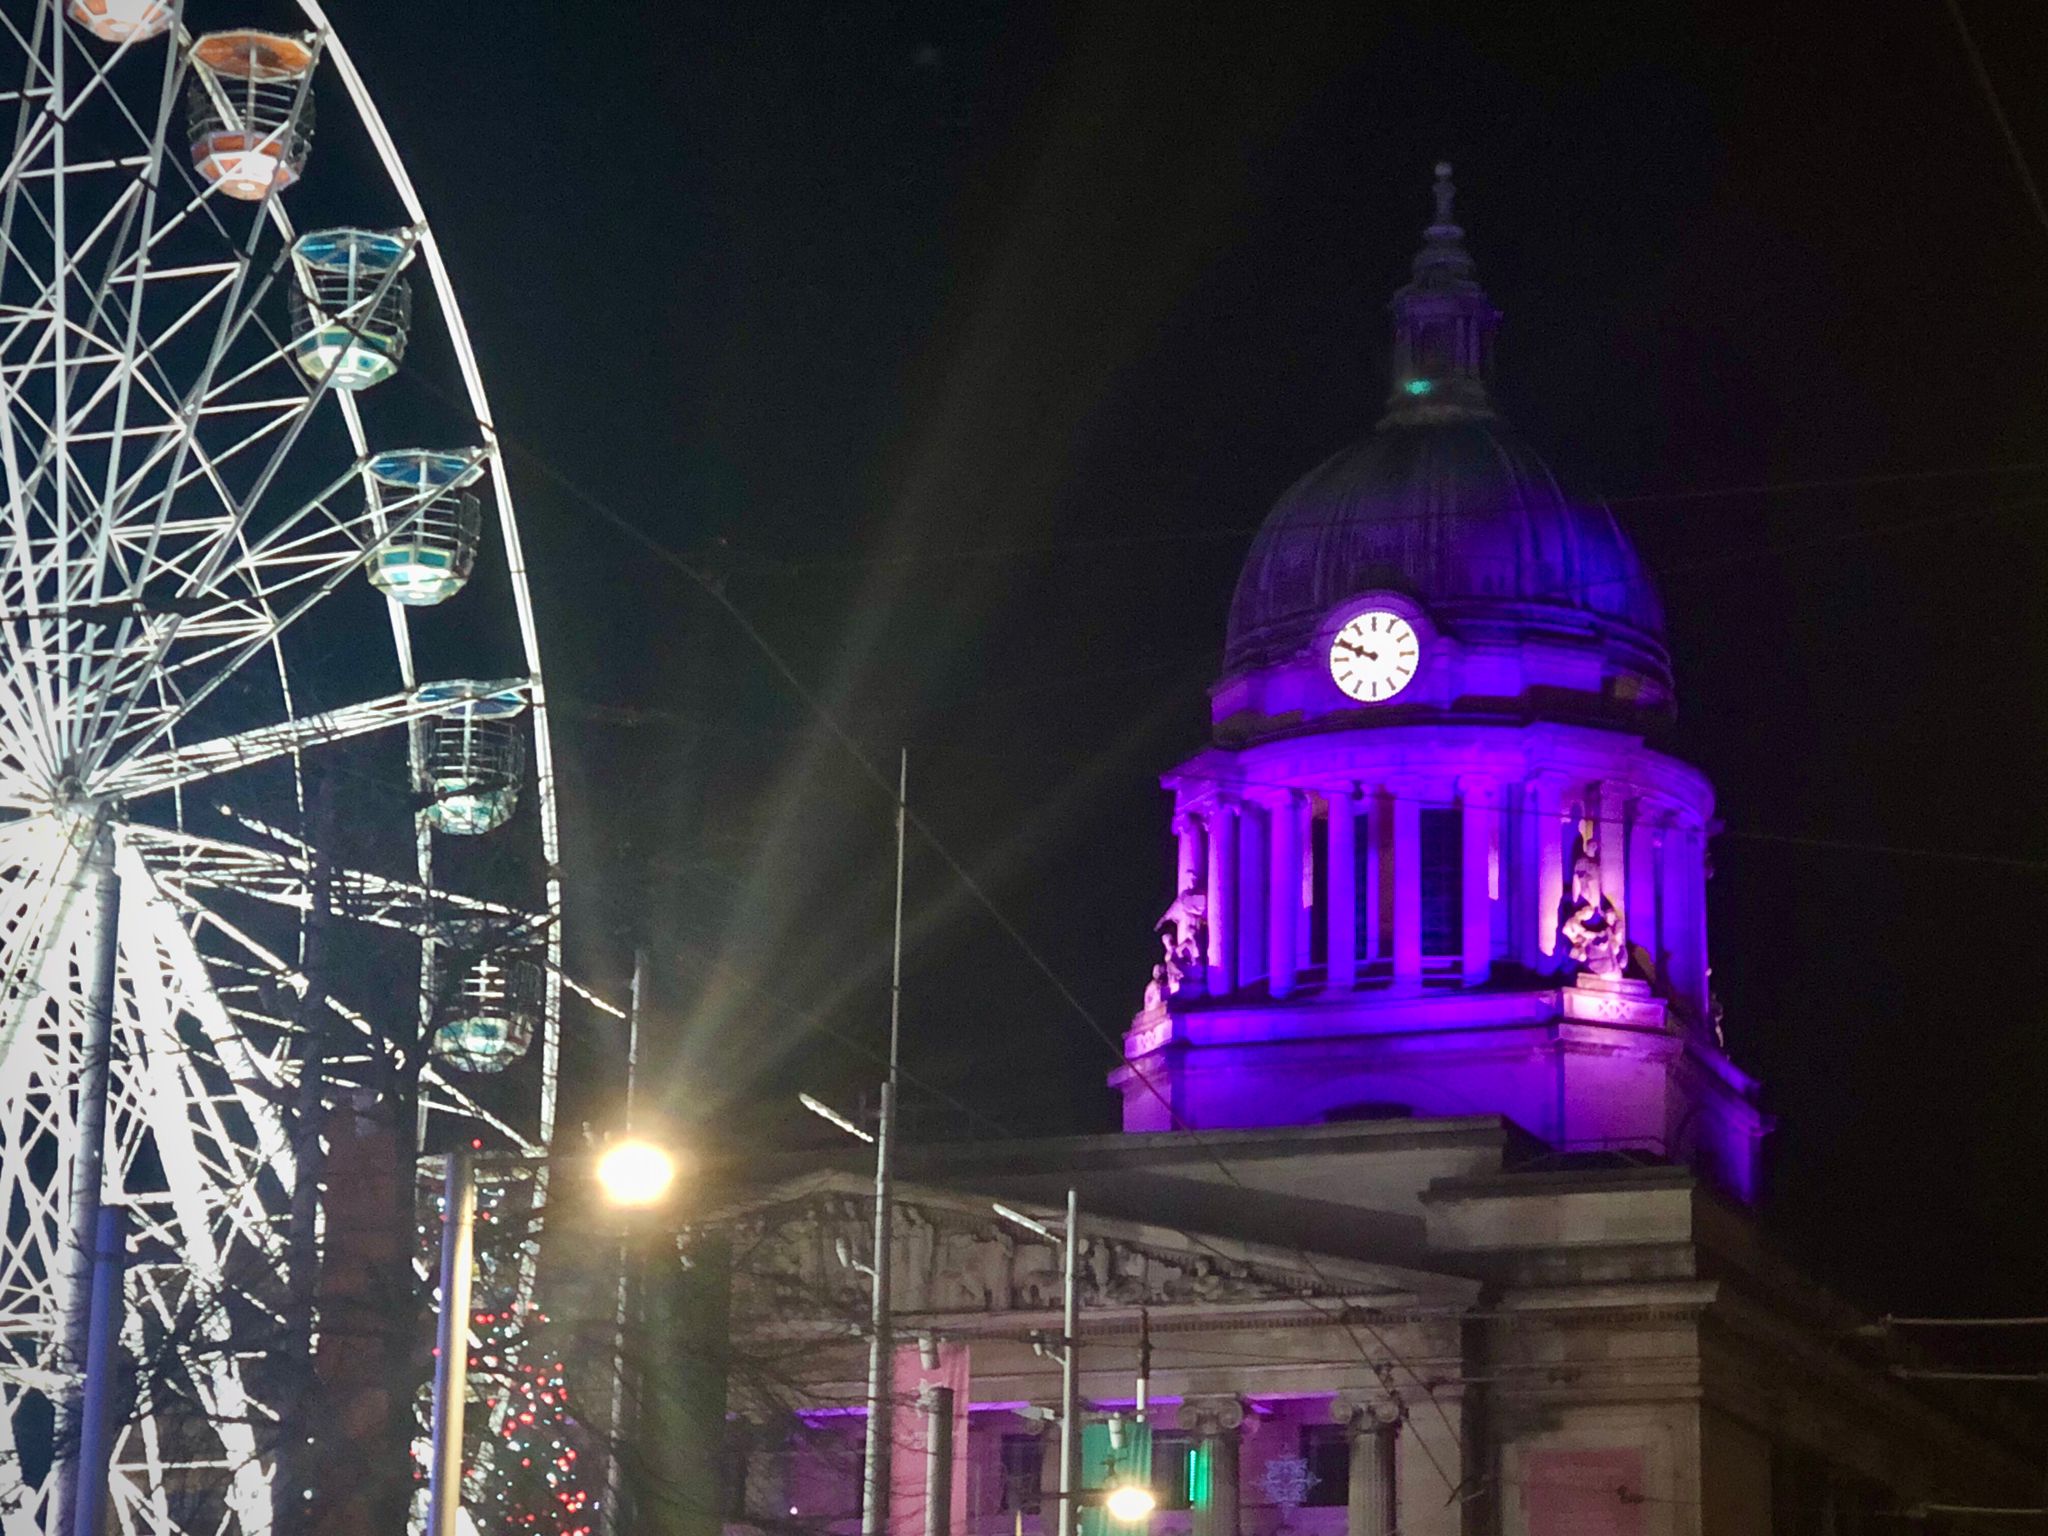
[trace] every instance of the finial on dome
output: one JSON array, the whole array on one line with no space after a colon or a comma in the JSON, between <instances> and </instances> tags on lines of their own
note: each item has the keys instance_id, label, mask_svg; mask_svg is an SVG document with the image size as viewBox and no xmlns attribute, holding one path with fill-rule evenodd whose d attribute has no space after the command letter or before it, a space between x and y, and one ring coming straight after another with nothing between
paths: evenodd
<instances>
[{"instance_id":1,"label":"finial on dome","mask_svg":"<svg viewBox=\"0 0 2048 1536\"><path fill-rule=\"evenodd\" d=\"M1413 261L1411 281L1395 294L1392 305L1395 333L1394 376L1385 423L1413 423L1491 415L1485 382L1493 336L1499 317L1479 285L1473 260L1463 243L1464 231L1453 221L1456 190L1449 161L1435 163L1434 218Z\"/></svg>"},{"instance_id":2,"label":"finial on dome","mask_svg":"<svg viewBox=\"0 0 2048 1536\"><path fill-rule=\"evenodd\" d=\"M1435 226L1448 227L1453 224L1453 205L1456 189L1451 179L1453 169L1449 161L1439 161L1435 167L1436 182L1434 186L1435 208Z\"/></svg>"}]
</instances>

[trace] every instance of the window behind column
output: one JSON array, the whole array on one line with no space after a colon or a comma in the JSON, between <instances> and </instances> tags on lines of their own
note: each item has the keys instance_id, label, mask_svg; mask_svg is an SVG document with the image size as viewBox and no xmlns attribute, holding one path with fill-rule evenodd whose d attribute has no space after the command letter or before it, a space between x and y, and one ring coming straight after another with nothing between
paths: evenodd
<instances>
[{"instance_id":1,"label":"window behind column","mask_svg":"<svg viewBox=\"0 0 2048 1536\"><path fill-rule=\"evenodd\" d=\"M1318 800L1315 813L1308 821L1309 834L1305 851L1308 862L1305 882L1307 905L1308 964L1313 967L1327 967L1329 960L1329 824L1327 804Z\"/></svg>"},{"instance_id":2,"label":"window behind column","mask_svg":"<svg viewBox=\"0 0 2048 1536\"><path fill-rule=\"evenodd\" d=\"M1005 1433L1000 1448L1002 1474L1001 1511L1034 1514L1040 1512L1045 1456L1045 1439L1037 1433Z\"/></svg>"},{"instance_id":3,"label":"window behind column","mask_svg":"<svg viewBox=\"0 0 2048 1536\"><path fill-rule=\"evenodd\" d=\"M1462 817L1457 807L1425 806L1420 813L1421 938L1424 960L1458 960L1462 952Z\"/></svg>"},{"instance_id":4,"label":"window behind column","mask_svg":"<svg viewBox=\"0 0 2048 1536\"><path fill-rule=\"evenodd\" d=\"M1300 1427L1300 1454L1312 1479L1304 1502L1307 1507L1344 1506L1348 1501L1350 1466L1350 1434L1347 1426L1334 1422L1325 1424L1305 1424Z\"/></svg>"},{"instance_id":5,"label":"window behind column","mask_svg":"<svg viewBox=\"0 0 2048 1536\"><path fill-rule=\"evenodd\" d=\"M1153 1437L1151 1486L1160 1510L1185 1511L1192 1507L1193 1459L1197 1451L1193 1437L1182 1431L1155 1430Z\"/></svg>"}]
</instances>

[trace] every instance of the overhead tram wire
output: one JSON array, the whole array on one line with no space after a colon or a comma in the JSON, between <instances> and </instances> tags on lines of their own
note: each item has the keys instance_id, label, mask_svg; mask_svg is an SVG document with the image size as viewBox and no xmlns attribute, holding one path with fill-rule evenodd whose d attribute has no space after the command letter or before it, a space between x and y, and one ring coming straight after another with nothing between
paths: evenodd
<instances>
[{"instance_id":1,"label":"overhead tram wire","mask_svg":"<svg viewBox=\"0 0 2048 1536\"><path fill-rule=\"evenodd\" d=\"M1998 129L2011 162L2037 223L2048 233L2048 206L1986 66L1977 43L1957 0L1945 0L1946 9L1955 28L1973 76Z\"/></svg>"}]
</instances>

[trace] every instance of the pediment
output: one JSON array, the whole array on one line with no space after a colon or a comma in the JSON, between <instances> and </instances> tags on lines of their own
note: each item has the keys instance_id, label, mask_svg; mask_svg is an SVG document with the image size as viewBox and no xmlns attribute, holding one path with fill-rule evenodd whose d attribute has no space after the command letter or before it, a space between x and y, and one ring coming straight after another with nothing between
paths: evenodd
<instances>
[{"instance_id":1,"label":"pediment","mask_svg":"<svg viewBox=\"0 0 2048 1536\"><path fill-rule=\"evenodd\" d=\"M1194 1232L1090 1215L1083 1209L1078 1283L1081 1304L1091 1309L1240 1307L1318 1299L1388 1311L1463 1305L1478 1289L1470 1278L1247 1242L1219 1232ZM1059 1308L1063 1284L1061 1247L996 1216L990 1199L956 1190L898 1184L891 1284L899 1315L1042 1313ZM872 1184L854 1173L822 1172L787 1181L717 1218L747 1260L738 1284L755 1290L763 1311L792 1322L804 1298L815 1304L817 1315L857 1315L870 1284L863 1270L872 1249ZM1010 1201L1055 1229L1064 1213Z\"/></svg>"}]
</instances>

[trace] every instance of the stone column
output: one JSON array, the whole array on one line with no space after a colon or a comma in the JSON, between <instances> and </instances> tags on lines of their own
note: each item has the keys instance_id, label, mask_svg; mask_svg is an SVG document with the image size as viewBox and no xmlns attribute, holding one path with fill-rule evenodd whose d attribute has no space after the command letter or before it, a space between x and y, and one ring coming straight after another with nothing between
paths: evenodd
<instances>
[{"instance_id":1,"label":"stone column","mask_svg":"<svg viewBox=\"0 0 2048 1536\"><path fill-rule=\"evenodd\" d=\"M1707 1005L1707 954L1705 930L1705 897L1706 863L1704 836L1696 823L1675 821L1666 831L1664 849L1666 947L1669 953L1670 983L1673 992L1704 1018Z\"/></svg>"},{"instance_id":2,"label":"stone column","mask_svg":"<svg viewBox=\"0 0 2048 1536\"><path fill-rule=\"evenodd\" d=\"M1382 862L1386 823L1385 797L1376 787L1360 798L1355 839L1363 839L1365 856L1361 877L1364 887L1364 902L1360 918L1363 928L1360 951L1366 962L1386 959L1381 943L1383 869Z\"/></svg>"},{"instance_id":3,"label":"stone column","mask_svg":"<svg viewBox=\"0 0 2048 1536\"><path fill-rule=\"evenodd\" d=\"M1417 990L1421 987L1422 968L1420 838L1421 788L1413 783L1393 786L1389 802L1392 835L1393 979L1396 989Z\"/></svg>"},{"instance_id":4,"label":"stone column","mask_svg":"<svg viewBox=\"0 0 2048 1536\"><path fill-rule=\"evenodd\" d=\"M1313 890L1315 804L1312 796L1298 792L1294 797L1298 829L1298 876L1295 907L1297 911L1295 953L1297 968L1305 968L1313 964Z\"/></svg>"},{"instance_id":5,"label":"stone column","mask_svg":"<svg viewBox=\"0 0 2048 1536\"><path fill-rule=\"evenodd\" d=\"M1356 986L1358 941L1357 924L1355 812L1354 790L1348 787L1333 790L1328 796L1327 877L1325 884L1327 905L1326 927L1328 948L1326 972L1327 987L1332 990L1350 990Z\"/></svg>"},{"instance_id":6,"label":"stone column","mask_svg":"<svg viewBox=\"0 0 2048 1536\"><path fill-rule=\"evenodd\" d=\"M1243 1401L1235 1396L1190 1396L1178 1407L1178 1425L1194 1436L1210 1475L1207 1503L1194 1509L1191 1536L1238 1536L1239 1508L1239 1432L1246 1416Z\"/></svg>"},{"instance_id":7,"label":"stone column","mask_svg":"<svg viewBox=\"0 0 2048 1536\"><path fill-rule=\"evenodd\" d=\"M1292 994L1297 970L1297 925L1299 920L1302 854L1297 796L1290 792L1269 808L1268 957L1267 971L1271 995L1277 998Z\"/></svg>"},{"instance_id":8,"label":"stone column","mask_svg":"<svg viewBox=\"0 0 2048 1536\"><path fill-rule=\"evenodd\" d=\"M1188 814L1180 814L1174 820L1173 827L1177 840L1176 877L1174 895L1176 899L1183 893L1200 887L1202 872L1201 825L1197 818Z\"/></svg>"},{"instance_id":9,"label":"stone column","mask_svg":"<svg viewBox=\"0 0 2048 1536\"><path fill-rule=\"evenodd\" d=\"M1535 864L1536 880L1534 969L1542 969L1559 959L1558 932L1560 909L1566 890L1564 826L1560 783L1547 775L1539 775L1525 787L1524 803L1535 837Z\"/></svg>"},{"instance_id":10,"label":"stone column","mask_svg":"<svg viewBox=\"0 0 2048 1536\"><path fill-rule=\"evenodd\" d=\"M1659 982L1665 981L1661 938L1658 887L1659 846L1663 833L1661 814L1652 802L1639 796L1630 805L1628 835L1628 872L1626 916L1631 947L1639 947L1649 959L1653 974Z\"/></svg>"},{"instance_id":11,"label":"stone column","mask_svg":"<svg viewBox=\"0 0 2048 1536\"><path fill-rule=\"evenodd\" d=\"M1461 870L1461 980L1468 988L1485 984L1492 964L1492 907L1497 879L1499 809L1496 800L1498 789L1490 780L1467 778L1460 780Z\"/></svg>"},{"instance_id":12,"label":"stone column","mask_svg":"<svg viewBox=\"0 0 2048 1536\"><path fill-rule=\"evenodd\" d=\"M1633 932L1635 915L1628 907L1628 876L1626 806L1628 798L1624 786L1612 781L1602 781L1596 788L1592 804L1597 807L1596 835L1599 841L1598 862L1603 894L1621 910L1628 929Z\"/></svg>"},{"instance_id":13,"label":"stone column","mask_svg":"<svg viewBox=\"0 0 2048 1536\"><path fill-rule=\"evenodd\" d=\"M1265 813L1261 807L1247 800L1238 807L1238 868L1236 929L1232 949L1236 985L1241 988L1266 974L1266 920L1268 900L1268 876Z\"/></svg>"},{"instance_id":14,"label":"stone column","mask_svg":"<svg viewBox=\"0 0 2048 1536\"><path fill-rule=\"evenodd\" d=\"M1347 1536L1395 1536L1399 1529L1396 1477L1396 1441L1400 1419L1398 1407L1390 1399L1358 1399L1340 1395L1332 1404L1333 1417L1347 1428L1349 1444L1349 1474L1347 1495Z\"/></svg>"},{"instance_id":15,"label":"stone column","mask_svg":"<svg viewBox=\"0 0 2048 1536\"><path fill-rule=\"evenodd\" d=\"M1206 911L1208 990L1211 996L1226 995L1235 988L1234 938L1230 926L1235 912L1237 833L1234 806L1218 801L1207 812L1207 850Z\"/></svg>"}]
</instances>

